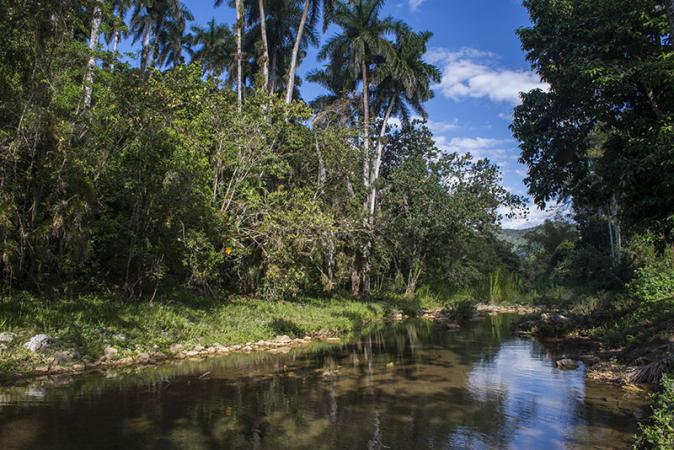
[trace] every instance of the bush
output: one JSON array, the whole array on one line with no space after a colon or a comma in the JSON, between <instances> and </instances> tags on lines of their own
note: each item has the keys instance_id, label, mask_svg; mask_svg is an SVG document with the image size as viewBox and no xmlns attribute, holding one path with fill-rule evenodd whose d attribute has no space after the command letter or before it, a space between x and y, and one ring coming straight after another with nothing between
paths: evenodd
<instances>
[{"instance_id":1,"label":"bush","mask_svg":"<svg viewBox=\"0 0 674 450\"><path fill-rule=\"evenodd\" d=\"M670 376L664 375L661 381L661 390L655 397L655 402L652 413L647 424L640 425L641 431L641 435L636 439L635 448L661 449L663 450L674 448L674 378Z\"/></svg>"},{"instance_id":2,"label":"bush","mask_svg":"<svg viewBox=\"0 0 674 450\"><path fill-rule=\"evenodd\" d=\"M640 300L650 302L670 301L674 299L674 251L670 250L660 257L648 262L645 266L636 270L633 280L628 284L628 291L634 296Z\"/></svg>"}]
</instances>

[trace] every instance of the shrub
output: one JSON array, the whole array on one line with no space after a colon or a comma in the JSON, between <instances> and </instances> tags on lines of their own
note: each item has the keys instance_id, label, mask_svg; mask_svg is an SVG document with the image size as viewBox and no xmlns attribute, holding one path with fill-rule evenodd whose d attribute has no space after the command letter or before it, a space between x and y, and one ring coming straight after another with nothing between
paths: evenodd
<instances>
[{"instance_id":1,"label":"shrub","mask_svg":"<svg viewBox=\"0 0 674 450\"><path fill-rule=\"evenodd\" d=\"M667 251L664 255L647 263L645 266L636 270L633 280L628 284L628 291L637 298L643 301L650 302L658 302L674 299L674 251Z\"/></svg>"},{"instance_id":2,"label":"shrub","mask_svg":"<svg viewBox=\"0 0 674 450\"><path fill-rule=\"evenodd\" d=\"M664 375L661 381L661 390L655 397L655 403L653 407L653 411L647 423L640 426L641 430L641 435L636 439L635 448L668 449L674 448L674 378L670 376Z\"/></svg>"}]
</instances>

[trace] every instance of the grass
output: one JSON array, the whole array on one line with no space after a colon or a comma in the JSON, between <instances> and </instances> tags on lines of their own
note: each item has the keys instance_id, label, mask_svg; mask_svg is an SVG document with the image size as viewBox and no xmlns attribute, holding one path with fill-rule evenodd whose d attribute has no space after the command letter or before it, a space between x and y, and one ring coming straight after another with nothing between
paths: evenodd
<instances>
[{"instance_id":1,"label":"grass","mask_svg":"<svg viewBox=\"0 0 674 450\"><path fill-rule=\"evenodd\" d=\"M23 350L21 345L33 335L43 333L57 339L57 347L74 351L93 360L99 359L105 346L112 345L119 349L121 357L156 348L165 349L175 343L207 346L213 344L231 345L273 338L278 335L301 336L322 333L333 335L342 335L381 324L388 313L405 305L390 299L360 301L342 298L304 298L292 301L273 302L249 298L215 299L183 295L179 298L148 303L129 302L113 295L103 296L91 295L44 300L25 293L0 298L0 331L11 331L19 335L10 348L0 353L0 377L20 374L40 363L40 355Z\"/></svg>"}]
</instances>

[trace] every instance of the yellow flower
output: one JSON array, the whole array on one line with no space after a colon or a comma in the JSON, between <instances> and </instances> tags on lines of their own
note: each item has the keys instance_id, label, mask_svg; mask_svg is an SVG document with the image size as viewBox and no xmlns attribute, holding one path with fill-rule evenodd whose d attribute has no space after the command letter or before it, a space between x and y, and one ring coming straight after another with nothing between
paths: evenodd
<instances>
[{"instance_id":1,"label":"yellow flower","mask_svg":"<svg viewBox=\"0 0 674 450\"><path fill-rule=\"evenodd\" d=\"M232 251L233 251L232 247L228 247L230 246L226 247L225 247L224 251L226 254L227 255L231 255Z\"/></svg>"}]
</instances>

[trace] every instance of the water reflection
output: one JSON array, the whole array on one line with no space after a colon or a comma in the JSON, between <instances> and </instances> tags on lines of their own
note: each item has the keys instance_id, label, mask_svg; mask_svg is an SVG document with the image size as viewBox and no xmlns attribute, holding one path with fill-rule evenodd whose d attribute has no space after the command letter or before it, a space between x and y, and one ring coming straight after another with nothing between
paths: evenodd
<instances>
[{"instance_id":1,"label":"water reflection","mask_svg":"<svg viewBox=\"0 0 674 450\"><path fill-rule=\"evenodd\" d=\"M554 354L543 345L511 336L512 316L503 315L474 323L455 334L431 323L411 321L381 330L346 346L317 346L308 351L294 351L286 355L237 355L205 362L127 373L108 380L102 376L60 381L63 386L37 385L0 390L0 448L158 448L348 449L421 448L550 448L628 447L637 424L633 414L641 401L609 386L585 384L582 370L562 372L554 367Z\"/></svg>"}]
</instances>

